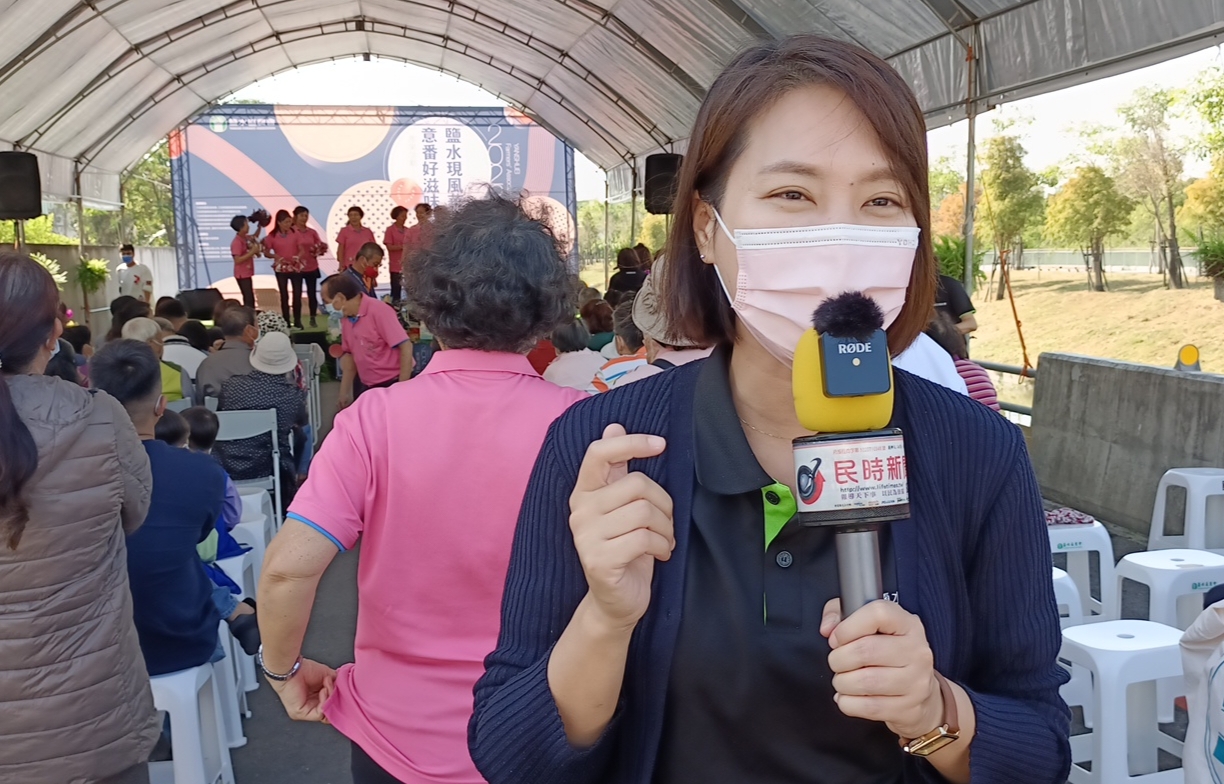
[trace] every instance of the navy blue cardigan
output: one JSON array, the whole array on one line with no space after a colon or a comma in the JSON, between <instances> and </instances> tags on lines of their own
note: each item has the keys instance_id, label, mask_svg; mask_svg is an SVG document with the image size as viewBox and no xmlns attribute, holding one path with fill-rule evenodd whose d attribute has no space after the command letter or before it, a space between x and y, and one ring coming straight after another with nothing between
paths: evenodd
<instances>
[{"instance_id":1,"label":"navy blue cardigan","mask_svg":"<svg viewBox=\"0 0 1224 784\"><path fill-rule=\"evenodd\" d=\"M682 607L694 477L693 440L693 393L700 363L694 363L580 403L554 423L543 446L524 499L508 573L498 647L486 660L486 674L477 684L468 741L474 762L490 784L651 784L663 725L668 680ZM1068 676L1056 661L1061 639L1050 574L1051 558L1038 488L1020 430L981 404L899 371L893 424L905 431L913 518L892 525L901 605L922 618L938 671L967 689L975 707L977 728L970 752L973 783L1052 784L1065 781L1070 764L1069 713L1057 690ZM632 637L620 705L602 738L589 750L570 747L546 679L550 652L588 588L568 527L568 500L586 449L610 422L669 439L663 455L630 465L660 483L674 498L676 547L669 562L656 564L651 604ZM914 758L906 762L905 784L943 781L929 764Z\"/></svg>"}]
</instances>

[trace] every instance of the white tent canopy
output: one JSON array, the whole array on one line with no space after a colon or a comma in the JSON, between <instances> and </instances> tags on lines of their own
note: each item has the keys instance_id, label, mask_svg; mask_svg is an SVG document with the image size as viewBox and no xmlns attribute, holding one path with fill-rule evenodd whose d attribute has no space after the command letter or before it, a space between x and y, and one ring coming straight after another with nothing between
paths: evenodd
<instances>
[{"instance_id":1,"label":"white tent canopy","mask_svg":"<svg viewBox=\"0 0 1224 784\"><path fill-rule=\"evenodd\" d=\"M51 196L78 196L100 204L118 201L118 176L158 140L213 102L263 77L306 64L360 54L400 59L460 76L513 103L606 169L630 165L652 150L682 148L703 93L734 52L757 40L808 30L859 43L887 58L911 82L932 126L964 118L969 108L968 46L978 55L974 94L978 108L1111 75L1203 47L1224 32L1224 4L1218 0L0 0L5 35L0 40L0 144L41 153L44 188Z\"/></svg>"}]
</instances>

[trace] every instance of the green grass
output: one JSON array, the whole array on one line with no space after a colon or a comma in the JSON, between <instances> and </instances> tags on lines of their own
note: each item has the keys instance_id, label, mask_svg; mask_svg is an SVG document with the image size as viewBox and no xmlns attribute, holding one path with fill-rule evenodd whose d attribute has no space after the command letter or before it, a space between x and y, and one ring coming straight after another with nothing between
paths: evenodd
<instances>
[{"instance_id":1,"label":"green grass","mask_svg":"<svg viewBox=\"0 0 1224 784\"><path fill-rule=\"evenodd\" d=\"M1031 361L1036 365L1041 352L1066 352L1171 367L1175 364L1179 347L1190 342L1201 348L1203 370L1224 373L1224 304L1214 300L1211 281L1204 278L1185 290L1164 289L1160 275L1114 275L1109 278L1111 291L1102 293L1089 291L1085 274L1041 272L1023 271L1011 273L1016 304ZM973 358L1020 365L1022 357L1016 325L1008 299L990 302L984 287L974 294L979 329L974 335Z\"/></svg>"}]
</instances>

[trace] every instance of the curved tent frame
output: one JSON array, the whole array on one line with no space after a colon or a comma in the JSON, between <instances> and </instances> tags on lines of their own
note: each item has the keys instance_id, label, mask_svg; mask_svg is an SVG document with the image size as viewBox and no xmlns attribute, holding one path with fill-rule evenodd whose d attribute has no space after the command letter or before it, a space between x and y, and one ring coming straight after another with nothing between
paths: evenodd
<instances>
[{"instance_id":1,"label":"curved tent frame","mask_svg":"<svg viewBox=\"0 0 1224 784\"><path fill-rule=\"evenodd\" d=\"M105 204L119 201L119 174L162 137L223 97L262 77L307 64L360 54L396 59L440 70L477 84L525 112L608 170L636 171L636 162L652 150L681 150L704 91L736 51L753 42L805 29L858 43L888 59L912 84L931 126L953 122L993 104L1039 94L1164 60L1209 44L1224 32L1224 4L1212 0L578 0L0 0L6 34L0 46L0 144L39 152L47 194Z\"/></svg>"}]
</instances>

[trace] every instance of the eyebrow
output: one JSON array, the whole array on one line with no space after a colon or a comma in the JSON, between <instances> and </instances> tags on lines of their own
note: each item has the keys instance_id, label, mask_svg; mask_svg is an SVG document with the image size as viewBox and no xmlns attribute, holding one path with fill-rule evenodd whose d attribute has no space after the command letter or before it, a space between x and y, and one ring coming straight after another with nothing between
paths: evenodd
<instances>
[{"instance_id":1,"label":"eyebrow","mask_svg":"<svg viewBox=\"0 0 1224 784\"><path fill-rule=\"evenodd\" d=\"M820 179L825 177L825 173L821 168L812 166L808 164L789 160L776 161L760 169L760 174L792 174ZM875 169L869 173L855 179L855 183L864 183L868 184L888 181L896 183L899 179L891 168Z\"/></svg>"}]
</instances>

